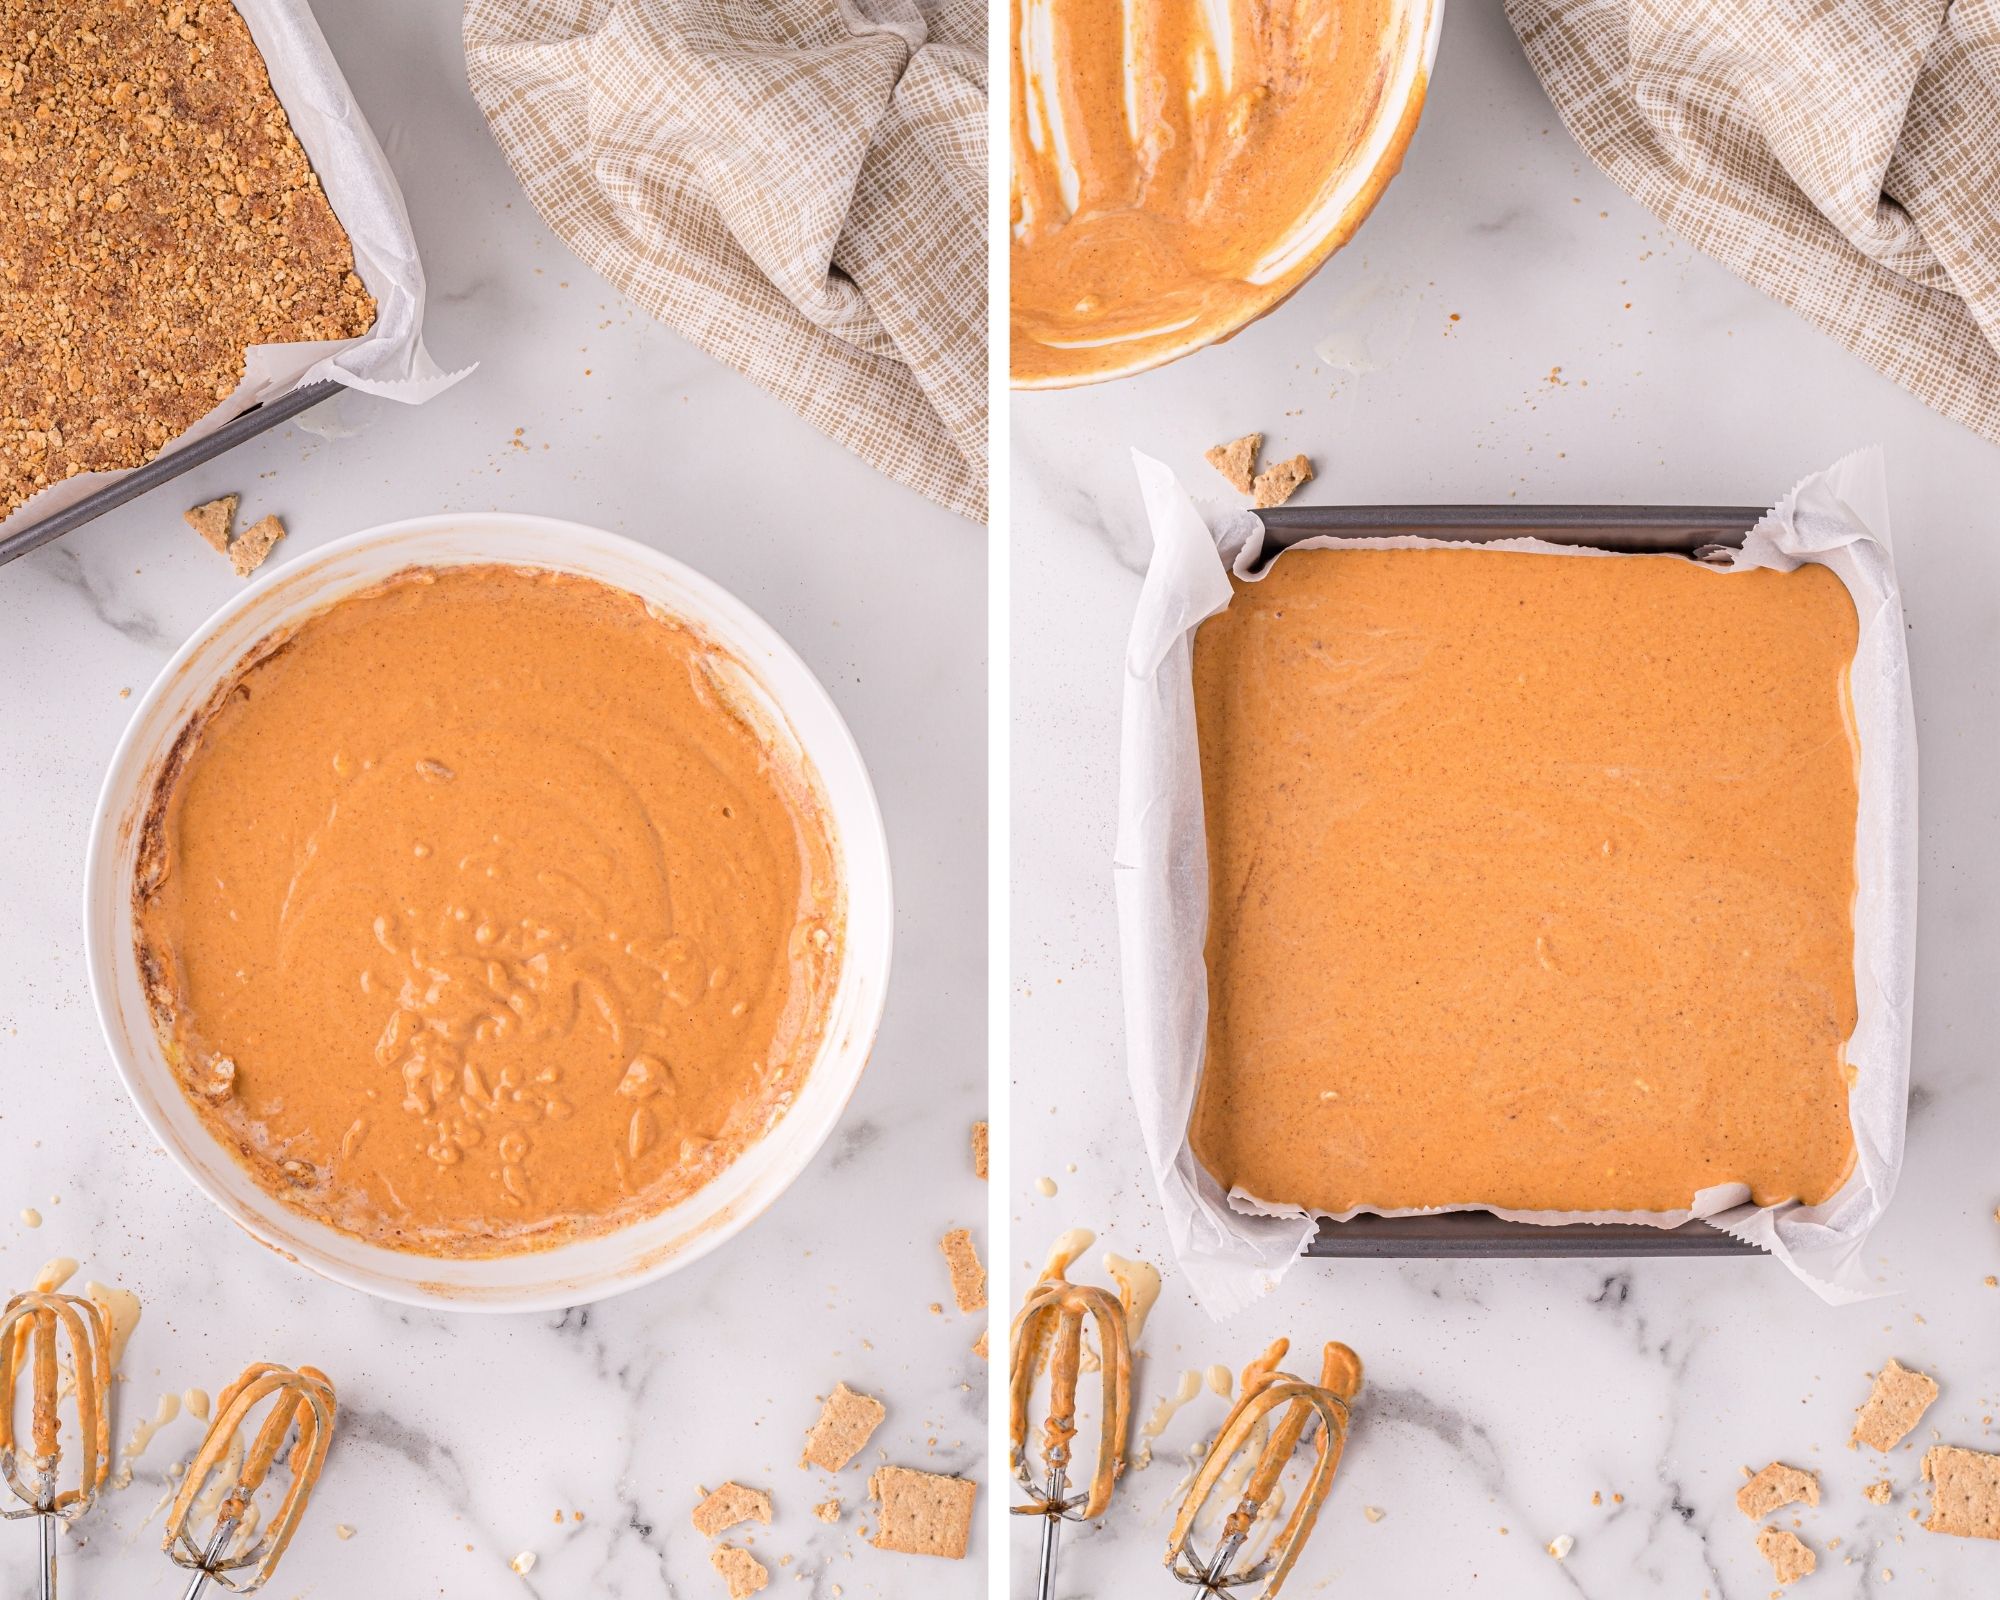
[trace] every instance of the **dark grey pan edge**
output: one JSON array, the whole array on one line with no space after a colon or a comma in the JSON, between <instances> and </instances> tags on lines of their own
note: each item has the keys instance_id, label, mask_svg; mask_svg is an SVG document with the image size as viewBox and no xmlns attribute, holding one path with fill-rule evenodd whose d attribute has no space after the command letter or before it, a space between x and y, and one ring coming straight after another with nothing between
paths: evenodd
<instances>
[{"instance_id":1,"label":"dark grey pan edge","mask_svg":"<svg viewBox=\"0 0 2000 1600\"><path fill-rule=\"evenodd\" d=\"M127 473L124 477L62 511L40 519L0 538L0 566L22 556L292 417L344 387L329 379L292 390L237 416L206 437L174 449Z\"/></svg>"},{"instance_id":2,"label":"dark grey pan edge","mask_svg":"<svg viewBox=\"0 0 2000 1600\"><path fill-rule=\"evenodd\" d=\"M1740 546L1747 531L1766 513L1764 507L1407 505L1403 506L1296 506L1258 512L1275 548L1316 536L1370 537L1408 535L1475 542L1521 537L1639 553L1693 553L1707 546ZM1324 1221L1306 1253L1311 1257L1413 1259L1633 1258L1755 1255L1763 1252L1699 1221L1668 1230L1641 1224L1571 1224L1552 1226L1522 1223L1475 1211L1406 1218L1358 1217L1344 1223Z\"/></svg>"},{"instance_id":3,"label":"dark grey pan edge","mask_svg":"<svg viewBox=\"0 0 2000 1600\"><path fill-rule=\"evenodd\" d=\"M1414 1259L1639 1258L1681 1256L1743 1256L1763 1253L1756 1248L1698 1220L1670 1230L1637 1223L1539 1225L1512 1221L1484 1212L1454 1212L1427 1216L1394 1218L1361 1215L1346 1222L1324 1221L1306 1253L1311 1257Z\"/></svg>"},{"instance_id":4,"label":"dark grey pan edge","mask_svg":"<svg viewBox=\"0 0 2000 1600\"><path fill-rule=\"evenodd\" d=\"M1693 553L1706 545L1740 546L1745 534L1766 512L1760 507L1410 505L1406 506L1300 506L1258 512L1274 546L1282 547L1316 535L1363 537L1410 535L1471 542L1535 536L1552 542L1648 553Z\"/></svg>"}]
</instances>

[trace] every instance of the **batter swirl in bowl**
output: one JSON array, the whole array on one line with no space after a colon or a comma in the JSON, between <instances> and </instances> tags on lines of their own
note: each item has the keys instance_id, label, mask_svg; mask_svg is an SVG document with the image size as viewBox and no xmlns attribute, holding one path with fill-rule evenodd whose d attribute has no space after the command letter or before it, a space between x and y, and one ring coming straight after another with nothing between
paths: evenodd
<instances>
[{"instance_id":1,"label":"batter swirl in bowl","mask_svg":"<svg viewBox=\"0 0 2000 1600\"><path fill-rule=\"evenodd\" d=\"M188 1100L261 1186L304 1214L393 1249L448 1256L502 1255L607 1230L673 1205L710 1181L782 1116L814 1060L841 962L842 900L833 842L813 774L774 737L746 690L746 669L690 625L595 580L537 570L479 565L414 569L333 604L258 644L181 734L153 786L134 889L138 953L156 1028Z\"/></svg>"}]
</instances>

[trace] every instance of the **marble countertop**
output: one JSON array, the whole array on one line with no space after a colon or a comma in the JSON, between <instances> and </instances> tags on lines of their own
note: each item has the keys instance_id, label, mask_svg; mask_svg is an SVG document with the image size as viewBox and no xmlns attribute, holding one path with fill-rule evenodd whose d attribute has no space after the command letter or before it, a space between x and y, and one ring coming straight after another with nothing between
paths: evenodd
<instances>
[{"instance_id":1,"label":"marble countertop","mask_svg":"<svg viewBox=\"0 0 2000 1600\"><path fill-rule=\"evenodd\" d=\"M1733 1500L1742 1468L1781 1458L1823 1474L1825 1501L1800 1517L1821 1569L1796 1592L1823 1600L1908 1593L1962 1597L2000 1589L2000 1547L1930 1535L1911 1522L1921 1450L1933 1440L2000 1448L2000 1221L1992 1142L2000 1091L1989 1057L2000 1028L2000 752L1993 735L2000 702L2000 449L1946 421L1670 235L1587 164L1560 127L1495 6L1458 5L1449 13L1430 102L1404 171L1357 239L1278 313L1221 347L1144 377L1089 391L1017 396L1013 409L1013 1270L1030 1274L1061 1229L1088 1226L1106 1247L1169 1267L1139 1367L1140 1418L1184 1369L1245 1362L1280 1333L1305 1350L1340 1337L1365 1357L1370 1379L1341 1479L1289 1595L1751 1600L1774 1587ZM1833 1310L1767 1260L1499 1264L1305 1263L1255 1309L1219 1325L1195 1308L1171 1270L1125 1087L1111 879L1121 648L1149 548L1126 447L1159 455L1217 512L1234 500L1200 452L1254 427L1279 456L1304 449L1320 466L1306 501L1770 503L1802 475L1867 442L1886 447L1922 745L1921 935L1909 1150L1900 1190L1865 1259L1889 1298ZM1129 1475L1105 1527L1069 1540L1064 1595L1175 1593L1158 1564L1187 1446L1212 1434L1224 1402L1210 1395L1183 1410L1149 1468ZM1878 1508L1860 1496L1881 1465L1842 1448L1872 1372L1890 1355L1937 1375L1944 1393L1889 1471L1896 1499ZM1026 1528L1016 1533L1016 1594L1032 1594ZM1566 1533L1576 1544L1559 1564L1544 1545Z\"/></svg>"},{"instance_id":2,"label":"marble countertop","mask_svg":"<svg viewBox=\"0 0 2000 1600\"><path fill-rule=\"evenodd\" d=\"M984 1478L982 1320L953 1313L937 1238L954 1224L983 1228L987 1192L970 1172L966 1132L985 1104L985 540L980 532L881 478L753 387L622 302L549 235L520 195L464 86L456 6L357 0L319 9L323 25L402 180L430 275L429 345L442 364L482 363L474 377L421 410L347 396L309 432L290 425L0 571L0 811L10 822L0 886L0 1284L24 1288L46 1259L76 1257L79 1274L135 1290L146 1305L114 1394L119 1440L167 1391L219 1387L253 1358L321 1364L340 1384L342 1424L311 1514L271 1594L720 1595L689 1514L701 1485L735 1477L775 1493L779 1520L753 1542L779 1594L972 1596L983 1591L984 1533L962 1565L876 1552L861 1540L867 1468L859 1463L831 1485L850 1509L837 1528L810 1515L830 1486L795 1463L821 1396L839 1379L884 1398L890 1413L875 1441L893 1462ZM239 490L247 518L277 511L291 529L274 564L376 522L456 508L534 511L601 525L659 546L737 592L796 646L839 702L868 760L886 817L898 893L897 971L876 1056L833 1139L793 1190L721 1252L652 1287L560 1316L441 1316L376 1302L311 1278L254 1245L190 1188L143 1128L113 1076L89 1002L79 928L84 845L102 771L138 692L239 581L179 520L183 507ZM92 1512L66 1568L75 1592L167 1592L171 1580L157 1546L164 1470L199 1439L183 1416L136 1462L136 1481ZM0 1591L30 1591L34 1533L0 1528ZM525 1579L508 1568L521 1551L539 1558Z\"/></svg>"}]
</instances>

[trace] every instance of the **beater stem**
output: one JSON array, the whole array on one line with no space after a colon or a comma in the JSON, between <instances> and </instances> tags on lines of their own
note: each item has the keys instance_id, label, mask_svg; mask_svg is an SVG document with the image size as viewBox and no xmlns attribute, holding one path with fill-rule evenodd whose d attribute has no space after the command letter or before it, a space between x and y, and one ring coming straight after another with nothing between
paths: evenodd
<instances>
[{"instance_id":1,"label":"beater stem","mask_svg":"<svg viewBox=\"0 0 2000 1600\"><path fill-rule=\"evenodd\" d=\"M41 1558L41 1600L56 1600L58 1592L57 1583L58 1550L57 1537L57 1516L52 1512L44 1511L38 1517Z\"/></svg>"},{"instance_id":2,"label":"beater stem","mask_svg":"<svg viewBox=\"0 0 2000 1600\"><path fill-rule=\"evenodd\" d=\"M238 1525L235 1517L225 1517L218 1524L203 1559L201 1567L196 1570L183 1596L183 1600L198 1600L213 1574L213 1565L226 1548L228 1542L234 1535Z\"/></svg>"},{"instance_id":3,"label":"beater stem","mask_svg":"<svg viewBox=\"0 0 2000 1600\"><path fill-rule=\"evenodd\" d=\"M1043 1520L1040 1569L1037 1592L1039 1600L1053 1600L1059 1532L1062 1520L1060 1509L1066 1494L1066 1467L1057 1464L1051 1470L1047 1486L1047 1513Z\"/></svg>"}]
</instances>

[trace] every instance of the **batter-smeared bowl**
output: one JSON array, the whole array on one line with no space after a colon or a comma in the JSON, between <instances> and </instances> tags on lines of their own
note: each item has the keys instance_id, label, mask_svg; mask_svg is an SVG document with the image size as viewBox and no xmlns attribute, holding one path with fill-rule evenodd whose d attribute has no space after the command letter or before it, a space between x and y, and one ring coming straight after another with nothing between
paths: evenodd
<instances>
[{"instance_id":1,"label":"batter-smeared bowl","mask_svg":"<svg viewBox=\"0 0 2000 1600\"><path fill-rule=\"evenodd\" d=\"M1010 378L1016 388L1068 388L1146 371L1228 337L1288 298L1359 227L1400 164L1421 111L1445 0L1287 0L1270 6L1242 0L1132 0L1121 7L1092 0L1013 0Z\"/></svg>"},{"instance_id":2,"label":"batter-smeared bowl","mask_svg":"<svg viewBox=\"0 0 2000 1600\"><path fill-rule=\"evenodd\" d=\"M888 862L879 814L857 749L824 691L784 643L745 606L675 561L612 534L539 518L481 515L419 519L343 539L241 595L195 634L141 701L108 772L91 843L86 886L86 951L95 1001L116 1065L142 1115L195 1183L255 1237L331 1278L396 1300L479 1309L529 1309L583 1302L659 1276L715 1247L768 1205L805 1166L837 1119L867 1058L881 1011L889 962L891 911ZM161 805L197 731L259 653L398 585L413 571L465 576L478 569L543 575L551 587L635 595L657 618L635 625L684 627L699 640L702 678L725 671L728 693L769 742L774 767L798 773L827 853L830 971L808 997L824 1014L802 1043L777 1115L696 1184L665 1186L608 1216L604 1227L542 1229L464 1252L393 1238L289 1194L200 1093L204 1061L191 1061L172 1025L162 1027L160 970L146 959L145 897L133 889L159 862ZM482 1130L479 1107L524 1098L481 1079L471 1113L450 1096L474 1137L464 1153L475 1161L509 1132L503 1115ZM392 1129L406 1113L395 1104L406 1078L441 1111L436 1075L399 1073L369 1125ZM546 964L545 950L524 948L498 967L520 979ZM644 897L630 906L593 899L595 914L635 920ZM628 1097L654 1127L662 1099L634 1094ZM566 1093L522 1075L526 1100ZM379 987L406 959L383 950ZM359 771L370 796L380 796L383 777ZM382 759L399 764L407 753L398 739ZM567 1129L545 1122L551 1142ZM633 862L617 872L629 888ZM547 943L546 928L522 936Z\"/></svg>"}]
</instances>

